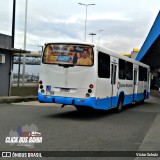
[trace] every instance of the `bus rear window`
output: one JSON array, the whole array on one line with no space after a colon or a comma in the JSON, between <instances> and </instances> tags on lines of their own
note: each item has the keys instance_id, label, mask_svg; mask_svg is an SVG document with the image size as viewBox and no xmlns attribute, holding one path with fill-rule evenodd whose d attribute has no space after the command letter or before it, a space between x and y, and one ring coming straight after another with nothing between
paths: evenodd
<instances>
[{"instance_id":1,"label":"bus rear window","mask_svg":"<svg viewBox=\"0 0 160 160\"><path fill-rule=\"evenodd\" d=\"M92 66L93 64L94 59L93 53L93 49L92 47L88 45L70 44L47 44L45 48L42 60L43 63L48 64L65 65L69 65L86 66Z\"/></svg>"}]
</instances>

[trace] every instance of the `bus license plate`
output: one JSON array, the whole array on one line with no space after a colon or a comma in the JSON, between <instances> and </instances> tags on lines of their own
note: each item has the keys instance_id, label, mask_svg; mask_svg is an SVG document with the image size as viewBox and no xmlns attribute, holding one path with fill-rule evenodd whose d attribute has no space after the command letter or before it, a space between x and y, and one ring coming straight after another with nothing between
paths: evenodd
<instances>
[{"instance_id":1,"label":"bus license plate","mask_svg":"<svg viewBox=\"0 0 160 160\"><path fill-rule=\"evenodd\" d=\"M60 92L70 92L70 89L66 88L62 88L61 87Z\"/></svg>"}]
</instances>

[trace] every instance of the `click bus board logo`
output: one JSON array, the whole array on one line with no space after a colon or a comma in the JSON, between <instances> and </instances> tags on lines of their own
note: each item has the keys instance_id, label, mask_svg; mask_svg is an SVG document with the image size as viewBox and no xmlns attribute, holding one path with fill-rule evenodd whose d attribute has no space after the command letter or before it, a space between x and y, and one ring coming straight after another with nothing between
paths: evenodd
<instances>
[{"instance_id":1,"label":"click bus board logo","mask_svg":"<svg viewBox=\"0 0 160 160\"><path fill-rule=\"evenodd\" d=\"M5 142L6 143L10 144L11 145L17 144L15 145L20 146L24 146L28 148L34 148L34 144L41 143L42 143L42 137L40 132L38 132L38 127L34 124L33 124L29 126L27 125L26 125L22 127L18 127L17 131L15 131L11 130L8 137L6 137Z\"/></svg>"}]
</instances>

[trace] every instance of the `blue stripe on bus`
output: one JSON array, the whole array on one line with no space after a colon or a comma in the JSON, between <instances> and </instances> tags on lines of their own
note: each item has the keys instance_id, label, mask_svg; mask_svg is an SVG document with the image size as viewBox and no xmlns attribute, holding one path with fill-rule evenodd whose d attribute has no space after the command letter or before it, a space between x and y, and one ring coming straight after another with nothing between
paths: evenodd
<instances>
[{"instance_id":1,"label":"blue stripe on bus","mask_svg":"<svg viewBox=\"0 0 160 160\"><path fill-rule=\"evenodd\" d=\"M140 93L138 94L134 94L134 101L138 102L142 100L143 100L144 96L144 93ZM146 92L145 99L149 99L150 93L148 92L147 94Z\"/></svg>"},{"instance_id":2,"label":"blue stripe on bus","mask_svg":"<svg viewBox=\"0 0 160 160\"><path fill-rule=\"evenodd\" d=\"M40 102L51 103L56 103L60 104L71 105L73 104L79 106L85 106L92 107L96 109L100 109L107 110L111 107L111 100L112 102L112 107L117 107L118 101L118 96L107 98L96 99L95 97L91 97L86 99L84 98L79 98L67 97L53 96L43 95L40 93L38 93L38 99ZM123 105L131 104L133 101L133 95L125 95L125 96L124 100ZM144 95L143 93L138 93L140 94L134 94L134 101L137 102L141 101L142 100ZM147 93L145 97L145 99L148 99L150 94L151 93Z\"/></svg>"},{"instance_id":3,"label":"blue stripe on bus","mask_svg":"<svg viewBox=\"0 0 160 160\"><path fill-rule=\"evenodd\" d=\"M94 107L96 98L92 97L87 99L83 98L77 98L67 97L53 96L43 95L40 93L38 93L38 99L40 102L51 103L56 103L61 104L72 105L73 103L73 99L74 101L74 105L78 105L87 106Z\"/></svg>"}]
</instances>

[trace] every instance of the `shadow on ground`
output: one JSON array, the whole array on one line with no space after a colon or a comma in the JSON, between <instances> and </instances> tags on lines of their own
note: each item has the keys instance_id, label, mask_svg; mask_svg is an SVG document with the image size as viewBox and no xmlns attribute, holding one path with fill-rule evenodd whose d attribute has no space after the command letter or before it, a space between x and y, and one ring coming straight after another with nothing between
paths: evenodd
<instances>
[{"instance_id":1,"label":"shadow on ground","mask_svg":"<svg viewBox=\"0 0 160 160\"><path fill-rule=\"evenodd\" d=\"M136 108L138 109L140 107L145 107L145 103L146 104L150 106L154 105L154 104L147 102L146 102L143 104L138 103L136 104L128 105L124 106L123 110L121 111L123 112L117 113L116 113L114 109L106 110L108 111L102 110L90 110L85 111L85 110L80 112L74 109L69 111L67 109L67 105L66 108L64 108L63 112L59 113L52 114L44 116L47 118L55 118L64 119L81 120L91 120L103 118L105 117L116 116L120 114L120 115L122 114L126 114L126 112L131 111Z\"/></svg>"}]
</instances>

